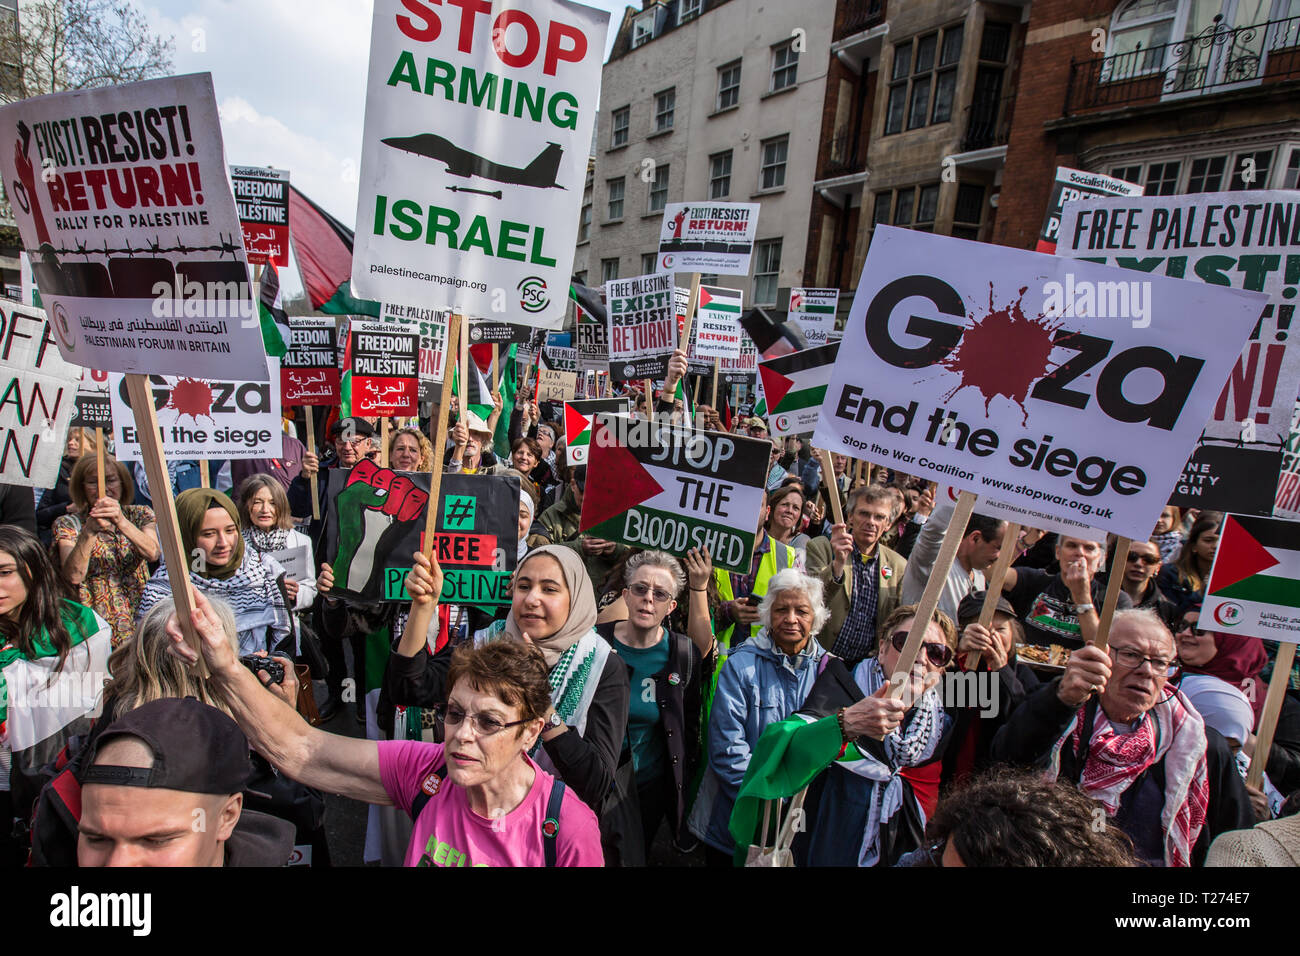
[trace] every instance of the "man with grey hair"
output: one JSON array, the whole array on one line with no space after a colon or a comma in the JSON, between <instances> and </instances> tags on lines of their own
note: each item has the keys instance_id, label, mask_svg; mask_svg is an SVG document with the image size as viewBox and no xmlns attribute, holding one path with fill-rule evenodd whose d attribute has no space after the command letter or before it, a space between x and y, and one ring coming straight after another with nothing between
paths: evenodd
<instances>
[{"instance_id":1,"label":"man with grey hair","mask_svg":"<svg viewBox=\"0 0 1300 956\"><path fill-rule=\"evenodd\" d=\"M760 632L732 652L719 672L707 737L707 767L689 823L690 831L706 844L706 857L711 865L731 865L734 843L728 828L731 811L755 745L767 725L784 719L801 706L818 675L825 651L813 637L829 616L820 581L792 567L773 574L759 608Z\"/></svg>"},{"instance_id":2,"label":"man with grey hair","mask_svg":"<svg viewBox=\"0 0 1300 956\"><path fill-rule=\"evenodd\" d=\"M1176 659L1173 637L1154 611L1143 609L1117 611L1110 629L1107 650L1088 643L1073 653L1063 675L1040 688L1015 710L993 740L992 760L1046 767L1050 778L1076 782L1133 841L1135 854L1152 866L1201 866L1211 841L1221 832L1252 826L1255 816L1226 740L1205 723L1181 692L1166 683Z\"/></svg>"}]
</instances>

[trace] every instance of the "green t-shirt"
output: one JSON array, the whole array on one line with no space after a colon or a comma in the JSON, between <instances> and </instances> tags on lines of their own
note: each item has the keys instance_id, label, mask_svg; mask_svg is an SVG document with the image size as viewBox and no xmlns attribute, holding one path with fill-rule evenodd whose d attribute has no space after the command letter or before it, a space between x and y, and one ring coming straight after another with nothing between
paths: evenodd
<instances>
[{"instance_id":1,"label":"green t-shirt","mask_svg":"<svg viewBox=\"0 0 1300 956\"><path fill-rule=\"evenodd\" d=\"M628 724L628 733L636 775L641 781L649 780L662 773L666 763L666 747L659 706L656 699L654 675L667 668L669 653L669 643L665 629L656 645L646 649L631 648L614 637L613 648L628 666L631 689Z\"/></svg>"}]
</instances>

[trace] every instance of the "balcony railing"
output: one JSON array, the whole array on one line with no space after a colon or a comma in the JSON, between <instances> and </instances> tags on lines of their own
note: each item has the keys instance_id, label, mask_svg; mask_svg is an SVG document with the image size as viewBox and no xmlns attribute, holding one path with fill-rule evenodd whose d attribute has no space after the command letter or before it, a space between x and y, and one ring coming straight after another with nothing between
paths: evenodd
<instances>
[{"instance_id":1,"label":"balcony railing","mask_svg":"<svg viewBox=\"0 0 1300 956\"><path fill-rule=\"evenodd\" d=\"M843 12L834 30L833 39L838 40L878 25L884 21L884 0L842 0L840 7Z\"/></svg>"},{"instance_id":2,"label":"balcony railing","mask_svg":"<svg viewBox=\"0 0 1300 956\"><path fill-rule=\"evenodd\" d=\"M1219 92L1300 77L1300 16L1233 28L1223 25L1221 16L1215 16L1213 23L1196 36L1104 57L1080 62L1072 61L1063 115L1094 109L1152 103Z\"/></svg>"},{"instance_id":3,"label":"balcony railing","mask_svg":"<svg viewBox=\"0 0 1300 956\"><path fill-rule=\"evenodd\" d=\"M970 151L1006 145L1009 137L1015 94L1001 97L976 97L967 109L968 113L968 122L966 132L962 142L962 151Z\"/></svg>"},{"instance_id":4,"label":"balcony railing","mask_svg":"<svg viewBox=\"0 0 1300 956\"><path fill-rule=\"evenodd\" d=\"M859 146L860 134L851 128L845 128L833 136L829 143L829 147L823 156L818 179L829 179L863 171L866 163L861 157Z\"/></svg>"}]
</instances>

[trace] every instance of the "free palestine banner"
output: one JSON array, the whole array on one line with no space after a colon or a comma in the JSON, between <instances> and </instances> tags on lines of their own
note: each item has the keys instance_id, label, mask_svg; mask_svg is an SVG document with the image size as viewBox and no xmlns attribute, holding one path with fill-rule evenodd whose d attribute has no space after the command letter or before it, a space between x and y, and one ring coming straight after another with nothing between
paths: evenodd
<instances>
[{"instance_id":1,"label":"free palestine banner","mask_svg":"<svg viewBox=\"0 0 1300 956\"><path fill-rule=\"evenodd\" d=\"M1225 517L1201 615L1200 626L1205 629L1300 644L1300 522L1230 514Z\"/></svg>"},{"instance_id":2,"label":"free palestine banner","mask_svg":"<svg viewBox=\"0 0 1300 956\"><path fill-rule=\"evenodd\" d=\"M279 268L286 268L289 262L289 171L263 167L231 166L230 174L248 261L255 264L273 263Z\"/></svg>"},{"instance_id":3,"label":"free palestine banner","mask_svg":"<svg viewBox=\"0 0 1300 956\"><path fill-rule=\"evenodd\" d=\"M32 98L0 108L0 169L20 233L64 360L100 370L248 380L269 374L239 224L224 161L222 139L211 75L204 73Z\"/></svg>"},{"instance_id":4,"label":"free palestine banner","mask_svg":"<svg viewBox=\"0 0 1300 956\"><path fill-rule=\"evenodd\" d=\"M880 225L873 238L816 428L814 446L859 456L996 499L1134 538L1147 539L1267 298L1262 294L1161 276L1142 276L1107 266ZM1131 315L1079 313L1066 302L1066 290L1099 289L1126 282Z\"/></svg>"},{"instance_id":5,"label":"free palestine banner","mask_svg":"<svg viewBox=\"0 0 1300 956\"><path fill-rule=\"evenodd\" d=\"M563 322L600 83L608 13L563 0L514 0L508 7L423 0L375 0L351 283L354 295L382 301L406 302L527 325L558 329Z\"/></svg>"}]
</instances>

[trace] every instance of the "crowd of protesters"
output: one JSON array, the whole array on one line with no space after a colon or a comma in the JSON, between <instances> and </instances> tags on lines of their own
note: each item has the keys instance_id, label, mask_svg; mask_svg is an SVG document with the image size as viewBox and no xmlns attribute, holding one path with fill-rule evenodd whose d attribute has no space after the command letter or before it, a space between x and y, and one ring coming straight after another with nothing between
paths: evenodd
<instances>
[{"instance_id":1,"label":"crowd of protesters","mask_svg":"<svg viewBox=\"0 0 1300 956\"><path fill-rule=\"evenodd\" d=\"M324 793L372 804L366 859L406 866L729 866L775 858L802 866L1186 865L1300 862L1300 680L1290 675L1260 788L1246 785L1277 645L1200 628L1200 609L1224 516L1169 507L1117 568L1115 543L1023 528L989 620L982 617L991 570L1003 552L1006 523L978 512L968 519L930 621L916 620L955 508L932 483L832 454L829 476L805 439L771 439L764 419L697 406L691 416L673 396L687 361L677 352L657 400L634 404L678 423L770 442L749 570L716 569L705 549L678 555L635 548L580 532L584 494L622 479L567 463L561 405L520 394L506 418L500 395L487 418L453 408L444 448L433 447L431 423L331 417L318 437L325 454L309 453L288 421L284 459L211 465L212 480L194 482L192 462L168 463L185 571L166 568L144 471L105 456L101 489L94 442L73 428L55 488L4 490L0 545L0 861L20 865L283 865L295 859L328 866ZM405 603L364 604L338 588L325 545L330 473L376 457L395 470L517 479L519 546L504 607L442 603L444 573L435 559L413 554ZM1104 650L1095 645L1106 586L1117 573L1122 587ZM899 668L914 622L923 642L909 672ZM197 798L211 823L200 831L189 826ZM192 597L181 603L172 589L187 577Z\"/></svg>"}]
</instances>

